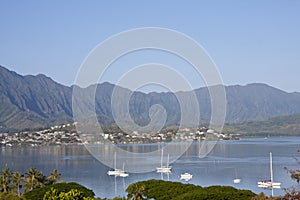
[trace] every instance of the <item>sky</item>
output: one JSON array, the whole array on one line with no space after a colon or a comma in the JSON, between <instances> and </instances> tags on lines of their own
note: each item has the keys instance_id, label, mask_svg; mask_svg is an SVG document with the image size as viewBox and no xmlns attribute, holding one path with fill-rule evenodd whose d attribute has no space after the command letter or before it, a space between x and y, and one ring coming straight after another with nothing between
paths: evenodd
<instances>
[{"instance_id":1,"label":"sky","mask_svg":"<svg viewBox=\"0 0 300 200\"><path fill-rule=\"evenodd\" d=\"M244 85L250 83L265 83L289 92L300 91L300 1L294 0L283 1L276 0L230 1L130 1L61 1L57 0L47 1L2 1L0 3L1 10L0 15L0 65L23 75L32 74L45 74L61 84L68 85L73 84L79 69L84 60L95 47L106 39L120 32L136 28L149 27L161 27L175 30L187 35L199 43L206 51L216 64L225 85ZM116 74L121 75L116 65L106 76L105 80L113 82L118 79ZM203 82L191 76L192 87L197 88L203 86ZM156 53L150 52L144 63L150 62ZM171 60L174 65L176 59L168 58L164 60ZM135 56L143 62L142 56ZM192 73L187 70L182 71L186 74Z\"/></svg>"}]
</instances>

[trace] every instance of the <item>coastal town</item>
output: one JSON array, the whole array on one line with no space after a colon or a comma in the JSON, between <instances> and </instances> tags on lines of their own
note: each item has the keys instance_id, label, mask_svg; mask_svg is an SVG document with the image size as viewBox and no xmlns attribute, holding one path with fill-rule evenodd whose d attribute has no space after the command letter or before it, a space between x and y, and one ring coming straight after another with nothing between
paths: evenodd
<instances>
[{"instance_id":1,"label":"coastal town","mask_svg":"<svg viewBox=\"0 0 300 200\"><path fill-rule=\"evenodd\" d=\"M64 145L85 144L92 143L101 144L102 140L109 141L114 144L140 144L147 143L168 142L197 141L201 141L205 140L209 137L212 137L218 140L235 140L239 139L238 135L230 134L217 133L213 130L206 127L201 127L196 130L192 130L189 128L185 128L177 130L172 129L172 130L165 129L159 132L153 133L138 133L136 130L131 133L125 133L121 131L106 130L99 134L101 140L86 139L88 135L82 134L80 138L80 134L76 131L76 123L72 123L70 124L66 124L58 125L43 129L34 131L23 131L12 133L0 133L0 145L5 146L19 146L24 145L31 146L54 145ZM84 138L86 140L81 140Z\"/></svg>"}]
</instances>

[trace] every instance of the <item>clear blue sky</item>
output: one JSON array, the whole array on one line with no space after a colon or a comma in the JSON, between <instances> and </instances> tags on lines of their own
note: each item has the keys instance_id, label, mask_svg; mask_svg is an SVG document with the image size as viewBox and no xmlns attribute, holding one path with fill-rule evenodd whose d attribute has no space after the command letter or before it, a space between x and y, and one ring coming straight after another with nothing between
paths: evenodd
<instances>
[{"instance_id":1,"label":"clear blue sky","mask_svg":"<svg viewBox=\"0 0 300 200\"><path fill-rule=\"evenodd\" d=\"M192 37L206 49L217 65L226 85L260 82L291 92L300 90L300 1L296 0L282 1L273 0L241 1L110 1L62 1L58 0L50 1L27 1L0 1L0 24L1 28L0 37L0 64L23 75L43 73L62 84L72 85L80 65L89 52L99 43L110 36L129 29L150 26L170 28L184 33Z\"/></svg>"}]
</instances>

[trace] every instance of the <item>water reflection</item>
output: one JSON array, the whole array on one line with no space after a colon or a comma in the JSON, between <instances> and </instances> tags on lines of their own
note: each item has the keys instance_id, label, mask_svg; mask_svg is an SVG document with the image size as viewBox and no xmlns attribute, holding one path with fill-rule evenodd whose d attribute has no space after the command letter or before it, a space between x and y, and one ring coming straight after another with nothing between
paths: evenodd
<instances>
[{"instance_id":1,"label":"water reflection","mask_svg":"<svg viewBox=\"0 0 300 200\"><path fill-rule=\"evenodd\" d=\"M188 183L204 186L215 185L230 185L242 189L249 189L257 193L264 191L267 195L271 195L272 191L262 189L257 187L257 181L264 177L268 177L270 172L268 155L271 150L273 153L273 161L274 177L277 181L282 183L282 188L286 188L290 186L294 183L284 169L284 167L291 169L299 169L299 166L293 158L299 156L298 152L300 145L300 138L269 138L268 140L260 139L250 139L238 141L220 141L213 150L207 157L200 159L198 155L199 150L198 145L192 145L176 162L172 163L172 174L156 173L155 168L160 164L161 154L159 151L154 158L144 158L141 153L138 159L142 159L146 165L150 165L153 160L159 161L153 165L154 172L144 173L130 173L130 176L126 178L108 176L107 172L110 168L97 161L89 153L83 146L55 146L33 147L0 147L0 167L2 168L6 166L15 171L19 171L23 173L32 166L40 170L47 175L55 168L62 174L62 179L66 181L74 181L94 190L97 196L111 198L117 196L126 196L124 192L128 185L137 181L152 179L160 179L174 181L180 181L180 175L186 172L193 174L193 178ZM153 149L158 149L159 145L130 145L122 147L144 152ZM127 159L117 156L117 167L122 168L123 161L127 171ZM276 195L284 193L280 188L273 191ZM236 177L242 180L238 185L232 182ZM115 159L111 158L112 163ZM167 160L167 153L166 157L163 159Z\"/></svg>"}]
</instances>

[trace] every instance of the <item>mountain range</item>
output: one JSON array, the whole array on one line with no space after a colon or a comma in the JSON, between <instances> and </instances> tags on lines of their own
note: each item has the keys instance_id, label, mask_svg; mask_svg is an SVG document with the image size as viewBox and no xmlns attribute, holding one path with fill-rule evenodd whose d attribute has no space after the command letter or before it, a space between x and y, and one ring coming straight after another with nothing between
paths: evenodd
<instances>
[{"instance_id":1,"label":"mountain range","mask_svg":"<svg viewBox=\"0 0 300 200\"><path fill-rule=\"evenodd\" d=\"M72 92L75 86L65 86L54 81L49 77L40 74L35 76L31 75L22 76L4 67L0 66L0 131L31 129L69 122L73 122L72 105ZM225 86L227 104L226 123L238 123L250 121L265 120L275 117L297 114L300 113L300 93L297 92L291 93L286 92L262 83L254 83L243 86L238 85L230 86ZM170 92L153 92L149 93L137 92L133 92L129 104L130 115L137 124L144 125L150 122L149 113L150 107L155 104L160 104L165 108L167 115L166 125L175 125L179 123L180 117L180 106L175 94ZM113 91L116 87L125 92L130 92L130 90L106 82L91 86L79 89L84 91L96 88L96 112L100 123L104 125L113 125L114 121L111 106L111 96ZM190 92L195 92L199 103L201 118L201 123L206 123L210 120L211 111L210 97L207 86L196 90L184 92L187 94Z\"/></svg>"}]
</instances>

